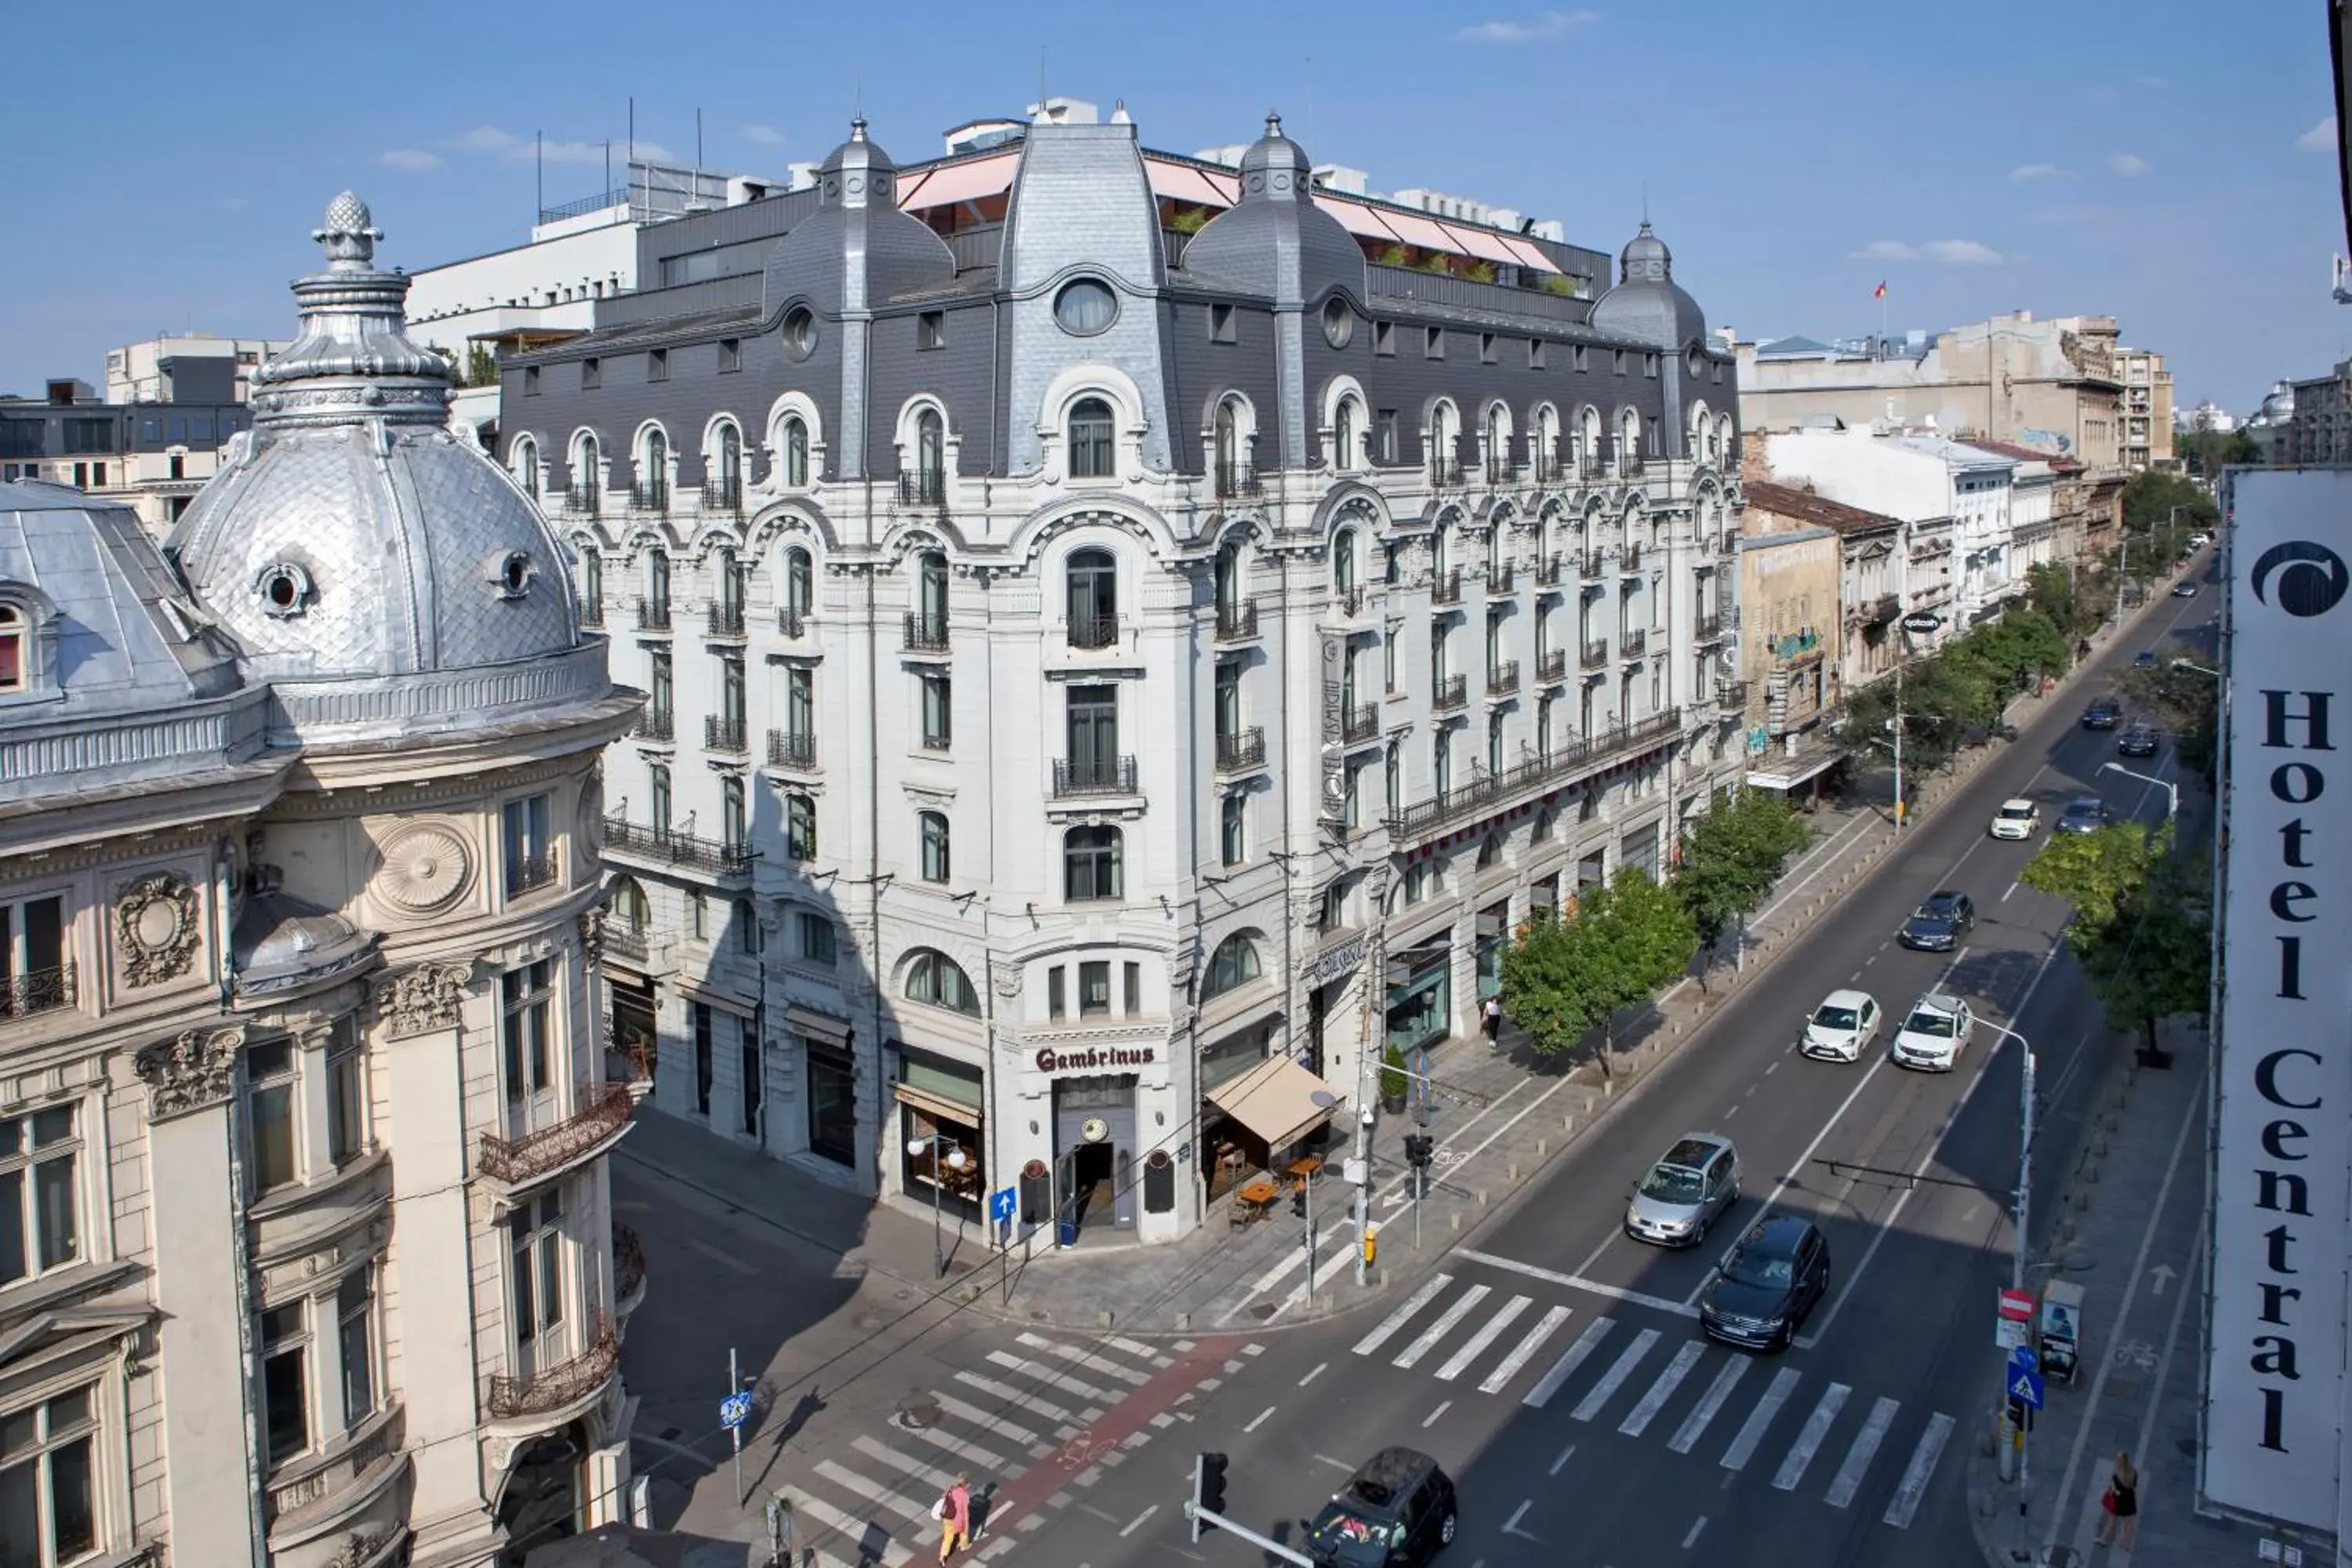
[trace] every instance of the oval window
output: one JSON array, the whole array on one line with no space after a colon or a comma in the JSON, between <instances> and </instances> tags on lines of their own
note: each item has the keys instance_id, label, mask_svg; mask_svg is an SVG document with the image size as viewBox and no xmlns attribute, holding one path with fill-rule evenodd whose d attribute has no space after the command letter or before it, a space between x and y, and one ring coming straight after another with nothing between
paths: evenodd
<instances>
[{"instance_id":1,"label":"oval window","mask_svg":"<svg viewBox=\"0 0 2352 1568\"><path fill-rule=\"evenodd\" d=\"M1688 351L1687 363L1689 374L1695 379L1701 377L1704 373L1706 359L1702 351L1696 346Z\"/></svg>"},{"instance_id":2,"label":"oval window","mask_svg":"<svg viewBox=\"0 0 2352 1568\"><path fill-rule=\"evenodd\" d=\"M1102 332L1113 323L1118 313L1117 298L1108 285L1095 279L1077 279L1065 285L1055 298L1054 309L1056 321L1063 330L1074 335L1089 336Z\"/></svg>"},{"instance_id":3,"label":"oval window","mask_svg":"<svg viewBox=\"0 0 2352 1568\"><path fill-rule=\"evenodd\" d=\"M1345 348L1351 340L1354 322L1354 313L1345 300L1336 296L1327 302L1321 313L1322 329L1328 343L1334 349Z\"/></svg>"},{"instance_id":4,"label":"oval window","mask_svg":"<svg viewBox=\"0 0 2352 1568\"><path fill-rule=\"evenodd\" d=\"M782 324L782 341L786 353L794 361L806 360L817 345L817 325L813 311L804 306L795 307L786 314Z\"/></svg>"}]
</instances>

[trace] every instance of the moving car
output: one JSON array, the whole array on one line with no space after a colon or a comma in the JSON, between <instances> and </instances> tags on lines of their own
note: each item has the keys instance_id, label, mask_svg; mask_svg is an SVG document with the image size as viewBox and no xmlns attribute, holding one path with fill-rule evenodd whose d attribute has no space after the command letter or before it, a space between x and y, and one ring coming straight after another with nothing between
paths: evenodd
<instances>
[{"instance_id":1,"label":"moving car","mask_svg":"<svg viewBox=\"0 0 2352 1568\"><path fill-rule=\"evenodd\" d=\"M1883 1015L1874 997L1863 991L1842 988L1830 993L1803 1024L1799 1047L1802 1055L1826 1060L1856 1062L1863 1049L1875 1040L1883 1024Z\"/></svg>"},{"instance_id":2,"label":"moving car","mask_svg":"<svg viewBox=\"0 0 2352 1568\"><path fill-rule=\"evenodd\" d=\"M1625 1232L1635 1239L1670 1247L1689 1247L1701 1241L1712 1222L1738 1198L1739 1164L1733 1143L1718 1133L1689 1132L1679 1138L1634 1189L1624 1218Z\"/></svg>"},{"instance_id":3,"label":"moving car","mask_svg":"<svg viewBox=\"0 0 2352 1568\"><path fill-rule=\"evenodd\" d=\"M2194 598L2198 593L2198 586L2192 582L2184 581L2176 584L2171 591L2171 596L2178 598Z\"/></svg>"},{"instance_id":4,"label":"moving car","mask_svg":"<svg viewBox=\"0 0 2352 1568\"><path fill-rule=\"evenodd\" d=\"M2134 666L2139 668L2154 668L2158 661L2156 649L2142 649L2135 656Z\"/></svg>"},{"instance_id":5,"label":"moving car","mask_svg":"<svg viewBox=\"0 0 2352 1568\"><path fill-rule=\"evenodd\" d=\"M2161 742L2155 729L2145 722L2135 722L2124 731L2117 740L2117 751L2120 755L2136 758L2147 758L2156 756Z\"/></svg>"},{"instance_id":6,"label":"moving car","mask_svg":"<svg viewBox=\"0 0 2352 1568\"><path fill-rule=\"evenodd\" d=\"M2080 797L2069 803L2053 829L2057 833L2089 834L2112 825L2115 819L2112 813L2102 799L2095 797Z\"/></svg>"},{"instance_id":7,"label":"moving car","mask_svg":"<svg viewBox=\"0 0 2352 1568\"><path fill-rule=\"evenodd\" d=\"M1947 994L1932 994L1921 996L1896 1032L1890 1055L1896 1065L1933 1071L1953 1071L1973 1031L1973 1011L1965 1000Z\"/></svg>"},{"instance_id":8,"label":"moving car","mask_svg":"<svg viewBox=\"0 0 2352 1568\"><path fill-rule=\"evenodd\" d=\"M2016 797L2004 802L1990 823L1990 836L1995 839L2029 840L2042 824L2038 804L2027 798Z\"/></svg>"},{"instance_id":9,"label":"moving car","mask_svg":"<svg viewBox=\"0 0 2352 1568\"><path fill-rule=\"evenodd\" d=\"M1746 1235L1709 1284L1700 1301L1700 1325L1706 1336L1737 1345L1761 1350L1785 1349L1827 1292L1831 1271L1828 1246L1817 1226L1800 1216L1785 1215L1763 1219Z\"/></svg>"},{"instance_id":10,"label":"moving car","mask_svg":"<svg viewBox=\"0 0 2352 1568\"><path fill-rule=\"evenodd\" d=\"M2211 542L2210 537L2208 533L2199 532L2190 536L2189 542L2189 548L2193 550L2201 549Z\"/></svg>"},{"instance_id":11,"label":"moving car","mask_svg":"<svg viewBox=\"0 0 2352 1568\"><path fill-rule=\"evenodd\" d=\"M1960 936L1972 928L1976 920L1972 900L1966 893L1944 889L1931 894L1898 931L1897 939L1904 947L1916 951L1935 952L1949 951L1956 946Z\"/></svg>"},{"instance_id":12,"label":"moving car","mask_svg":"<svg viewBox=\"0 0 2352 1568\"><path fill-rule=\"evenodd\" d=\"M2112 697L2100 697L2093 700L2084 710L2081 721L2082 727L2088 730L2112 730L2121 721L2122 710L2120 702Z\"/></svg>"},{"instance_id":13,"label":"moving car","mask_svg":"<svg viewBox=\"0 0 2352 1568\"><path fill-rule=\"evenodd\" d=\"M1409 1447L1385 1447L1357 1469L1308 1526L1307 1546L1318 1568L1402 1568L1427 1563L1454 1540L1458 1528L1458 1505L1454 1482L1433 1458Z\"/></svg>"}]
</instances>

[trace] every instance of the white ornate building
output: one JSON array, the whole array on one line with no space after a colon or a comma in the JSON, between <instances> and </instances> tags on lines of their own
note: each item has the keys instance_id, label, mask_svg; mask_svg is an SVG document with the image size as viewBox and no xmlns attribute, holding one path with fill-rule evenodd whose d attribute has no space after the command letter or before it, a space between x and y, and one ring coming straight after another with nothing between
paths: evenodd
<instances>
[{"instance_id":1,"label":"white ornate building","mask_svg":"<svg viewBox=\"0 0 2352 1568\"><path fill-rule=\"evenodd\" d=\"M557 542L503 472L446 429L446 374L401 332L405 279L374 269L368 210L346 194L326 214L326 269L297 282L300 338L255 375L254 422L159 553L129 510L46 483L0 484L0 1563L332 1568L486 1563L619 1510L631 1407L617 1373L619 1327L642 1294L642 1268L612 1227L603 1158L628 1125L629 1091L605 1082L593 963L602 749L632 722L640 700L610 685L603 638L583 635Z\"/></svg>"}]
</instances>

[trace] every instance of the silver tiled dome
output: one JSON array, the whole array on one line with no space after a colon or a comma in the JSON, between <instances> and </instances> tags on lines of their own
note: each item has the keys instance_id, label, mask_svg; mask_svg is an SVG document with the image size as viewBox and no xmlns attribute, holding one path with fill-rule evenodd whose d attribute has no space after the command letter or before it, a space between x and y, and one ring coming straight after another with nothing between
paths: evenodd
<instances>
[{"instance_id":1,"label":"silver tiled dome","mask_svg":"<svg viewBox=\"0 0 2352 1568\"><path fill-rule=\"evenodd\" d=\"M1676 351L1706 339L1705 315L1697 301L1673 281L1671 254L1646 220L1621 254L1620 280L1593 307L1590 322L1595 329Z\"/></svg>"}]
</instances>

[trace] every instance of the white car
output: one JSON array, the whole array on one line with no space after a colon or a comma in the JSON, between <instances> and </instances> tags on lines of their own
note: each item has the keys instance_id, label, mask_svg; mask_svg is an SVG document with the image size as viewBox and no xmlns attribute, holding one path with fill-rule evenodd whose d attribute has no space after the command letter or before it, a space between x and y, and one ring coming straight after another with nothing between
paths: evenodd
<instances>
[{"instance_id":1,"label":"white car","mask_svg":"<svg viewBox=\"0 0 2352 1568\"><path fill-rule=\"evenodd\" d=\"M2189 545L2191 550L2199 550L2203 548L2211 542L2210 536L2202 532L2190 535L2189 542Z\"/></svg>"},{"instance_id":2,"label":"white car","mask_svg":"<svg viewBox=\"0 0 2352 1568\"><path fill-rule=\"evenodd\" d=\"M1947 994L1932 994L1921 996L1896 1031L1890 1054L1896 1065L1926 1070L1948 1072L1955 1068L1974 1028L1973 1012L1967 1001Z\"/></svg>"},{"instance_id":3,"label":"white car","mask_svg":"<svg viewBox=\"0 0 2352 1568\"><path fill-rule=\"evenodd\" d=\"M1875 1040L1883 1026L1883 1013L1873 996L1856 989L1839 989L1830 993L1805 1021L1798 1046L1802 1055L1825 1060L1853 1062Z\"/></svg>"},{"instance_id":4,"label":"white car","mask_svg":"<svg viewBox=\"0 0 2352 1568\"><path fill-rule=\"evenodd\" d=\"M1990 825L1990 837L2003 840L2029 840L2041 826L2041 816L2037 803L2021 797L2008 800L2001 805Z\"/></svg>"}]
</instances>

